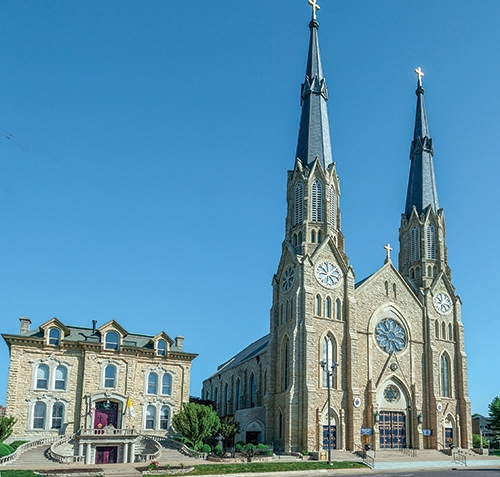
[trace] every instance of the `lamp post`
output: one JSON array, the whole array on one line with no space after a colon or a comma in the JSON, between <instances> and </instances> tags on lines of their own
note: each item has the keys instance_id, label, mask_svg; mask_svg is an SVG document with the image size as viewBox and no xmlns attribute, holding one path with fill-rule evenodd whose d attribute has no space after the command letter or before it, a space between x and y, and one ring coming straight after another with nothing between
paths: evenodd
<instances>
[{"instance_id":1,"label":"lamp post","mask_svg":"<svg viewBox=\"0 0 500 477\"><path fill-rule=\"evenodd\" d=\"M327 401L328 411L327 415L328 429L327 436L328 442L327 446L328 452L328 464L332 466L331 453L331 380L336 374L336 369L338 366L338 362L332 362L329 367L328 361L322 360L320 364L323 370L327 375Z\"/></svg>"}]
</instances>

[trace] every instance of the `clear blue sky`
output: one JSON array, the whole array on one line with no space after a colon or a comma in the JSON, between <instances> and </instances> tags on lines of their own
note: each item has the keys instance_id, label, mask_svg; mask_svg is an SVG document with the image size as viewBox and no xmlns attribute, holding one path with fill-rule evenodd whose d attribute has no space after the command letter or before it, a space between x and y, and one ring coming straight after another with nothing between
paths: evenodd
<instances>
[{"instance_id":1,"label":"clear blue sky","mask_svg":"<svg viewBox=\"0 0 500 477\"><path fill-rule=\"evenodd\" d=\"M284 235L286 170L293 168L300 110L299 94L304 75L309 33L310 8L305 0L200 1L35 1L3 0L0 6L0 305L1 333L18 333L18 316L29 315L35 327L55 316L67 324L87 326L115 319L131 332L185 335L184 350L200 354L193 364L191 394L199 395L202 380L241 348L268 332L272 277L277 267ZM500 2L496 0L369 1L323 0L318 16L321 52L329 89L329 109L334 156L341 180L341 207L347 252L359 281L383 265L387 241L397 250L399 222L404 208L415 107L416 66L423 68L427 111L433 141L440 204L445 210L450 264L456 288L462 299L472 412L487 413L487 405L500 391L498 320L500 297L498 222L500 95ZM0 404L5 403L8 351L0 342ZM27 150L4 136L11 133Z\"/></svg>"}]
</instances>

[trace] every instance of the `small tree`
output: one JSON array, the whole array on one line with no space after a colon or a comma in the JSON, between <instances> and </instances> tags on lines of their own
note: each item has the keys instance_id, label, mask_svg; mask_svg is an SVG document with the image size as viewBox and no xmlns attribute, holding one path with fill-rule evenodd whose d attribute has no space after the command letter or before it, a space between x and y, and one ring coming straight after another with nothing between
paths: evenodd
<instances>
[{"instance_id":1,"label":"small tree","mask_svg":"<svg viewBox=\"0 0 500 477\"><path fill-rule=\"evenodd\" d=\"M222 418L221 423L220 432L224 439L225 446L230 447L234 445L234 437L239 431L240 426L233 416L226 416Z\"/></svg>"},{"instance_id":2,"label":"small tree","mask_svg":"<svg viewBox=\"0 0 500 477\"><path fill-rule=\"evenodd\" d=\"M200 450L203 445L203 441L209 437L213 436L220 428L220 421L215 411L210 407L195 403L184 403L181 411L177 414L173 416L172 421L175 431L183 437L187 444L191 445L196 450Z\"/></svg>"},{"instance_id":3,"label":"small tree","mask_svg":"<svg viewBox=\"0 0 500 477\"><path fill-rule=\"evenodd\" d=\"M500 396L496 396L488 406L490 420L491 418L492 428L498 433L500 433Z\"/></svg>"},{"instance_id":4,"label":"small tree","mask_svg":"<svg viewBox=\"0 0 500 477\"><path fill-rule=\"evenodd\" d=\"M484 437L483 437L478 434L474 434L472 435L473 441L473 448L481 448L481 440L482 442L482 447L484 448L488 448L488 440Z\"/></svg>"},{"instance_id":5,"label":"small tree","mask_svg":"<svg viewBox=\"0 0 500 477\"><path fill-rule=\"evenodd\" d=\"M13 428L16 422L16 420L14 416L0 416L0 443L7 439L12 433L13 432Z\"/></svg>"}]
</instances>

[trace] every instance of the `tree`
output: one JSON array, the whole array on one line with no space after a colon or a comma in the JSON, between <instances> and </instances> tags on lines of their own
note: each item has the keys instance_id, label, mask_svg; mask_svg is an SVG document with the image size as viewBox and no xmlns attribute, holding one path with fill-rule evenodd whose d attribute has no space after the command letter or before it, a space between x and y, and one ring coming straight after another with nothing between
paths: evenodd
<instances>
[{"instance_id":1,"label":"tree","mask_svg":"<svg viewBox=\"0 0 500 477\"><path fill-rule=\"evenodd\" d=\"M492 428L498 433L500 433L500 396L496 396L489 405L488 407L489 411L489 416L491 420Z\"/></svg>"},{"instance_id":2,"label":"tree","mask_svg":"<svg viewBox=\"0 0 500 477\"><path fill-rule=\"evenodd\" d=\"M4 441L6 439L12 434L14 425L15 425L16 421L15 417L11 416L7 417L8 416L0 416L0 443Z\"/></svg>"},{"instance_id":3,"label":"tree","mask_svg":"<svg viewBox=\"0 0 500 477\"><path fill-rule=\"evenodd\" d=\"M173 426L176 432L182 436L186 443L196 450L201 449L204 440L214 435L220 428L220 420L216 413L211 407L195 403L184 403L181 411L172 417Z\"/></svg>"},{"instance_id":4,"label":"tree","mask_svg":"<svg viewBox=\"0 0 500 477\"><path fill-rule=\"evenodd\" d=\"M220 433L224 438L224 443L226 447L230 447L234 445L234 439L235 435L239 432L239 428L240 426L233 416L225 416L221 421Z\"/></svg>"}]
</instances>

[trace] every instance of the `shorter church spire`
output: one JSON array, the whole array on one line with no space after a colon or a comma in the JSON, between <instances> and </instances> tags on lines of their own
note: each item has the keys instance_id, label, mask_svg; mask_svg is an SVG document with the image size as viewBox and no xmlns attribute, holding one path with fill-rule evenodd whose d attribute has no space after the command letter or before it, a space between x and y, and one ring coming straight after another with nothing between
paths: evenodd
<instances>
[{"instance_id":1,"label":"shorter church spire","mask_svg":"<svg viewBox=\"0 0 500 477\"><path fill-rule=\"evenodd\" d=\"M405 214L408 219L414 206L419 214L426 210L429 206L433 208L434 212L438 211L439 207L433 162L433 155L434 153L432 139L430 138L425 106L424 101L424 89L422 85L422 78L424 75L420 67L414 70L418 77L417 89L416 91L417 99L415 125L413 138L410 150L410 157L411 163L406 202Z\"/></svg>"}]
</instances>

